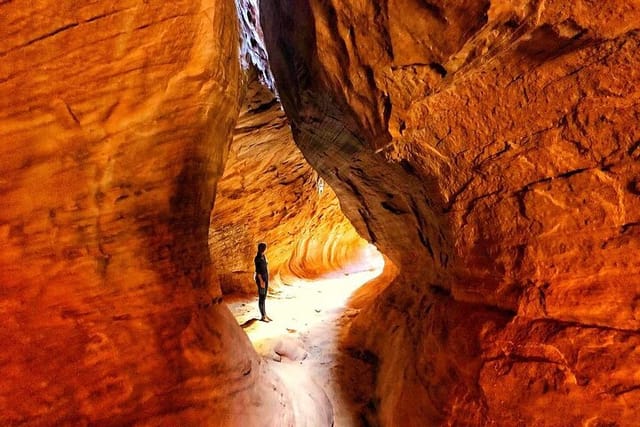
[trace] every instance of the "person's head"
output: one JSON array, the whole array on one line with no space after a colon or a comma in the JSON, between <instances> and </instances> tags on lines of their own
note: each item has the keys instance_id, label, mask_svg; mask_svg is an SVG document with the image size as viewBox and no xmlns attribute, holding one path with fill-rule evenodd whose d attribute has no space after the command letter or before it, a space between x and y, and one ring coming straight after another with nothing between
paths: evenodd
<instances>
[{"instance_id":1,"label":"person's head","mask_svg":"<svg viewBox=\"0 0 640 427\"><path fill-rule=\"evenodd\" d=\"M260 254L264 253L267 247L266 243L262 242L260 244L259 242L257 249L259 254Z\"/></svg>"}]
</instances>

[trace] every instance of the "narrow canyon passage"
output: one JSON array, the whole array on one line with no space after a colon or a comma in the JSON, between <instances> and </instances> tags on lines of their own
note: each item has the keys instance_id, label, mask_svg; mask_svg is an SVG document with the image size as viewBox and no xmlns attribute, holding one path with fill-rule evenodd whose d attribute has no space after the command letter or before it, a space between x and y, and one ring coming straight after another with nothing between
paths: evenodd
<instances>
[{"instance_id":1,"label":"narrow canyon passage","mask_svg":"<svg viewBox=\"0 0 640 427\"><path fill-rule=\"evenodd\" d=\"M217 280L233 315L247 334L256 350L279 380L276 392L291 407L295 426L360 426L362 414L354 395L345 393L345 380L351 376L349 363L344 363L349 356L338 339L344 336L358 310L345 307L347 299L356 289L382 272L384 261L377 249L361 238L343 214L333 191L308 164L295 144L287 119L273 91L262 82L258 70L252 69L223 174L217 185L216 203L211 214L209 245L215 264ZM261 322L257 304L253 259L258 241L266 242L271 275L267 311L273 322Z\"/></svg>"},{"instance_id":2,"label":"narrow canyon passage","mask_svg":"<svg viewBox=\"0 0 640 427\"><path fill-rule=\"evenodd\" d=\"M296 393L315 372L336 406L336 420L386 427L464 426L635 427L640 419L640 43L640 1L562 0L101 0L0 0L0 426L126 426L318 427L332 422L325 393ZM315 309L246 326L259 352L239 324L251 315L224 300L255 298L252 261L258 242L267 242L273 307L293 308L290 291L313 301ZM342 297L315 311L333 282L314 283L332 272L357 271L372 244L384 256L382 277L357 290L342 315L338 313ZM299 339L309 359L275 362L265 335ZM346 411L333 380L355 390L354 411ZM307 331L294 324L310 315Z\"/></svg>"}]
</instances>

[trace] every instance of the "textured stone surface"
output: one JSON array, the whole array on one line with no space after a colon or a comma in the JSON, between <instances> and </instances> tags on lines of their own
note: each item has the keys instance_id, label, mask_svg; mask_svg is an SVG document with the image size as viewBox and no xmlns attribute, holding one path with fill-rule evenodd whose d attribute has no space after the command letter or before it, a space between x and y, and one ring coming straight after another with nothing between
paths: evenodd
<instances>
[{"instance_id":1,"label":"textured stone surface","mask_svg":"<svg viewBox=\"0 0 640 427\"><path fill-rule=\"evenodd\" d=\"M342 213L338 202L332 189L322 181L305 160L293 141L289 124L279 103L271 91L254 78L248 86L244 102L236 128L223 175L217 186L216 204L211 216L209 239L212 259L223 293L255 293L253 256L255 256L257 243L263 241L268 244L267 254L273 285L277 286L278 278L288 281L291 276L312 278L333 271L361 267L360 263L368 253L367 242L360 237Z\"/></svg>"},{"instance_id":2,"label":"textured stone surface","mask_svg":"<svg viewBox=\"0 0 640 427\"><path fill-rule=\"evenodd\" d=\"M335 190L345 213L361 234L376 244L400 270L395 281L363 307L346 342L375 374L365 415L371 424L394 425L457 424L464 425L633 425L639 417L640 353L638 346L640 278L640 168L639 155L640 78L638 54L640 13L639 2L485 1L420 1L263 0L262 21L272 70L296 140L307 159Z\"/></svg>"},{"instance_id":3,"label":"textured stone surface","mask_svg":"<svg viewBox=\"0 0 640 427\"><path fill-rule=\"evenodd\" d=\"M215 187L239 109L241 92L236 11L232 1L101 1L88 3L41 1L0 2L0 292L0 343L0 425L23 425L292 425L294 421L278 380L267 370L222 302L220 289L211 282L207 235Z\"/></svg>"},{"instance_id":4,"label":"textured stone surface","mask_svg":"<svg viewBox=\"0 0 640 427\"><path fill-rule=\"evenodd\" d=\"M640 9L638 2L549 1L263 0L262 16L269 55L295 139L305 156L337 193L343 210L359 232L386 253L390 283L377 282L357 296L358 315L344 341L355 369L345 383L357 384L363 417L372 425L634 425L640 416L640 310L640 101L638 56ZM240 245L248 253L209 257L208 230L214 194L244 93L238 57L238 24L233 1L209 1L27 2L0 1L0 313L4 322L0 332L0 424L57 425L296 425L288 396L279 380L265 368L224 306L215 277L249 268L224 263L253 257L253 245ZM269 134L240 130L263 142L250 147L256 155L231 150L229 184L219 192L233 201L234 171L264 170L265 183L274 184L277 169L298 179L279 194L284 205L261 206L256 231L290 248L274 251L273 262L287 274L315 275L353 255L334 226L308 222L336 204L323 196L313 201L317 181L310 169L296 170L301 158L287 163L290 147L278 147L279 162L256 156L270 151ZM242 118L265 128L285 122L273 105L263 111L274 116ZM283 207L301 202L307 213L285 218ZM300 235L285 238L283 219ZM245 188L243 209L258 195ZM259 17L242 11L242 26Z\"/></svg>"}]
</instances>

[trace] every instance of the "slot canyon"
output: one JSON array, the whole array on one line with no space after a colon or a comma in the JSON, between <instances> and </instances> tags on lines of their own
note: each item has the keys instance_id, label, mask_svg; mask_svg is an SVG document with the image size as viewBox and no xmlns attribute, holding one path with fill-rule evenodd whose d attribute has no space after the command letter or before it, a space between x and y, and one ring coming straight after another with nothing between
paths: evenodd
<instances>
[{"instance_id":1,"label":"slot canyon","mask_svg":"<svg viewBox=\"0 0 640 427\"><path fill-rule=\"evenodd\" d=\"M321 388L314 391L322 402L306 420L297 411L312 390L295 390L257 350L230 309L233 298L257 299L253 262L257 241L269 243L270 299L299 279L307 282L374 268L383 256L384 271L355 291L348 302L348 321L339 324L339 383L358 422L364 426L637 426L640 419L640 16L640 1L546 0L127 0L87 2L4 0L0 8L0 426L341 426Z\"/></svg>"}]
</instances>

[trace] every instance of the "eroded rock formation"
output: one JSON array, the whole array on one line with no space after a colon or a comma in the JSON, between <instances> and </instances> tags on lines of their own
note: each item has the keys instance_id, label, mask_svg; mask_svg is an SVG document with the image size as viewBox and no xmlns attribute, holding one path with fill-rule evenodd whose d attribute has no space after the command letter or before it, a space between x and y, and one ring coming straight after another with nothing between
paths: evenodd
<instances>
[{"instance_id":1,"label":"eroded rock formation","mask_svg":"<svg viewBox=\"0 0 640 427\"><path fill-rule=\"evenodd\" d=\"M358 386L363 415L371 425L634 425L640 417L640 237L640 63L639 2L439 0L429 1L262 0L262 20L271 64L294 137L307 159L338 195L343 210L359 232L388 255L390 284L381 282L358 296L359 314L344 342L357 370L345 381ZM238 56L238 21L232 0L167 2L134 0L92 3L0 1L0 313L4 322L0 334L0 424L290 425L301 422L291 410L291 396L261 362L221 301L221 291L214 277L247 269L232 265L225 250L212 248L220 270L213 271L208 244L210 213L244 92ZM361 248L355 237L343 240L339 229L313 221L338 205L316 192L317 179L298 156L282 168L306 192L284 192L281 205L261 208L260 219L273 227L273 238L290 248L273 254L282 271L311 276L350 259L348 248ZM259 157L285 120L273 100L254 87L259 104L248 102L231 156L228 187L219 188L230 212L243 212L259 193L250 193L241 210L234 203L235 171L255 170L248 160L264 168L271 188L282 163ZM284 238L284 206L301 202L301 217L286 216L299 237ZM249 159L241 149L244 134L260 139ZM242 10L242 26L258 19L256 7ZM254 246L241 244L245 254L234 251L232 259L251 259ZM266 100L265 117L246 115ZM292 146L277 148L287 160ZM253 122L268 133L246 128Z\"/></svg>"},{"instance_id":2,"label":"eroded rock formation","mask_svg":"<svg viewBox=\"0 0 640 427\"><path fill-rule=\"evenodd\" d=\"M369 423L387 425L632 425L640 416L640 311L640 192L639 131L640 103L640 6L638 2L489 1L425 2L413 0L358 2L338 0L262 0L262 22L272 69L297 144L315 169L335 189L346 215L361 233L387 255L399 270L396 280L363 308L347 341L375 373L365 406Z\"/></svg>"},{"instance_id":3,"label":"eroded rock formation","mask_svg":"<svg viewBox=\"0 0 640 427\"><path fill-rule=\"evenodd\" d=\"M265 425L293 425L288 393L266 369L222 302L220 289L211 283L207 234L214 193L240 106L241 90L236 10L232 1L102 1L88 3L38 0L0 2L0 230L0 343L0 425Z\"/></svg>"},{"instance_id":4,"label":"eroded rock formation","mask_svg":"<svg viewBox=\"0 0 640 427\"><path fill-rule=\"evenodd\" d=\"M250 82L235 130L224 173L217 186L216 204L211 216L209 243L218 280L224 293L256 293L253 278L253 260L258 242L263 241L268 244L268 256L272 279L279 277L287 281L291 276L311 278L334 271L366 266L368 249L366 241L360 237L342 213L337 199L331 188L323 182L308 164L293 141L290 127L278 100L264 84L254 77Z\"/></svg>"}]
</instances>

